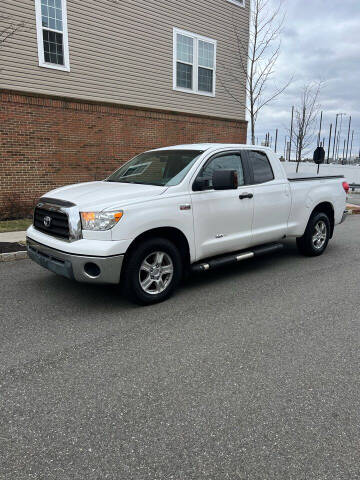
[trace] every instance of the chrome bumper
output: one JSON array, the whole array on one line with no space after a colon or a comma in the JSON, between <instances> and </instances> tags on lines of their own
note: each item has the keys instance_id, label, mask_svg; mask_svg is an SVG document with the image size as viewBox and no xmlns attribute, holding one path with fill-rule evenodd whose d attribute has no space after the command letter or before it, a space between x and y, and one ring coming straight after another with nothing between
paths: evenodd
<instances>
[{"instance_id":1,"label":"chrome bumper","mask_svg":"<svg viewBox=\"0 0 360 480\"><path fill-rule=\"evenodd\" d=\"M27 238L27 249L29 257L41 266L59 275L82 282L91 283L104 283L117 284L120 280L120 276L124 255L118 255L107 257L85 256L75 255L60 251L46 246Z\"/></svg>"}]
</instances>

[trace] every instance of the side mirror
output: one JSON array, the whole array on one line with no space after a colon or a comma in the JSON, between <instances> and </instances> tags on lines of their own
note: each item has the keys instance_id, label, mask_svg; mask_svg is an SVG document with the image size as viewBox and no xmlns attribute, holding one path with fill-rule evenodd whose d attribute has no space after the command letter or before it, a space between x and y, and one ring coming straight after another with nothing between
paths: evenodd
<instances>
[{"instance_id":1,"label":"side mirror","mask_svg":"<svg viewBox=\"0 0 360 480\"><path fill-rule=\"evenodd\" d=\"M212 181L214 190L221 190L238 189L238 174L236 170L218 170L213 173Z\"/></svg>"},{"instance_id":2,"label":"side mirror","mask_svg":"<svg viewBox=\"0 0 360 480\"><path fill-rule=\"evenodd\" d=\"M323 147L317 147L315 151L314 150L313 160L315 164L319 165L324 163L325 159L325 151Z\"/></svg>"},{"instance_id":3,"label":"side mirror","mask_svg":"<svg viewBox=\"0 0 360 480\"><path fill-rule=\"evenodd\" d=\"M201 191L206 190L210 188L210 184L209 179L200 178L196 178L196 179L193 184L193 191Z\"/></svg>"}]
</instances>

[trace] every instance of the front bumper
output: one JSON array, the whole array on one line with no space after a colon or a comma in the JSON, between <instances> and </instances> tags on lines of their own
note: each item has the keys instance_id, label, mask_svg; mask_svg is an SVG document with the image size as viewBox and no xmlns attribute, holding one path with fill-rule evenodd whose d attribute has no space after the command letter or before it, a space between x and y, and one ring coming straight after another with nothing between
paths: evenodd
<instances>
[{"instance_id":1,"label":"front bumper","mask_svg":"<svg viewBox=\"0 0 360 480\"><path fill-rule=\"evenodd\" d=\"M104 283L117 284L120 280L120 276L124 255L116 255L104 257L88 256L72 254L48 247L33 240L27 237L27 249L29 257L41 266L59 275L82 282L91 283Z\"/></svg>"}]
</instances>

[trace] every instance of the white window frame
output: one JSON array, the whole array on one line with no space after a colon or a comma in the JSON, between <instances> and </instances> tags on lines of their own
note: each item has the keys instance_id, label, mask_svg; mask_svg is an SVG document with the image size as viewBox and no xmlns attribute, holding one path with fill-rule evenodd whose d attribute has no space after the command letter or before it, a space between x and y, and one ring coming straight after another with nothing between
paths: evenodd
<instances>
[{"instance_id":1,"label":"white window frame","mask_svg":"<svg viewBox=\"0 0 360 480\"><path fill-rule=\"evenodd\" d=\"M241 7L245 7L245 0L226 0L229 2Z\"/></svg>"},{"instance_id":2,"label":"white window frame","mask_svg":"<svg viewBox=\"0 0 360 480\"><path fill-rule=\"evenodd\" d=\"M39 66L42 67L70 72L69 48L68 37L67 14L67 5L66 0L62 0L62 17L63 31L60 31L48 28L43 27L42 23L41 0L35 0L36 21L37 33L38 52ZM43 29L63 34L63 43L64 65L58 65L50 63L45 61L43 39Z\"/></svg>"},{"instance_id":3,"label":"white window frame","mask_svg":"<svg viewBox=\"0 0 360 480\"><path fill-rule=\"evenodd\" d=\"M212 97L215 97L216 91L216 61L217 41L213 39L180 29L174 27L173 30L173 90L188 93ZM192 81L193 88L189 89L177 86L177 36L178 34L190 37L194 40L193 45L193 83ZM212 69L213 71L213 91L211 92L198 91L198 73L199 69L198 58L198 44L200 40L214 45L214 64Z\"/></svg>"}]
</instances>

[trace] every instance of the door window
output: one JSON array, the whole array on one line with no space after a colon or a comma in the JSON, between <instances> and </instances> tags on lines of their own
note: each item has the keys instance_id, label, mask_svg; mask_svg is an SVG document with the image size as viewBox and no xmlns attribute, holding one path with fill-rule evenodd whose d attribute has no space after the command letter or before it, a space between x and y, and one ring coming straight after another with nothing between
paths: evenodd
<instances>
[{"instance_id":1,"label":"door window","mask_svg":"<svg viewBox=\"0 0 360 480\"><path fill-rule=\"evenodd\" d=\"M204 180L208 180L209 184L209 188L212 189L212 181L213 173L217 170L236 170L238 174L238 185L241 186L245 184L244 175L240 154L232 153L227 154L219 155L210 160L205 166L198 176L198 179Z\"/></svg>"},{"instance_id":2,"label":"door window","mask_svg":"<svg viewBox=\"0 0 360 480\"><path fill-rule=\"evenodd\" d=\"M260 151L249 151L250 163L253 171L254 183L257 184L268 182L274 179L274 175L269 161L266 154Z\"/></svg>"}]
</instances>

